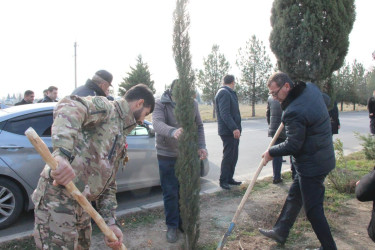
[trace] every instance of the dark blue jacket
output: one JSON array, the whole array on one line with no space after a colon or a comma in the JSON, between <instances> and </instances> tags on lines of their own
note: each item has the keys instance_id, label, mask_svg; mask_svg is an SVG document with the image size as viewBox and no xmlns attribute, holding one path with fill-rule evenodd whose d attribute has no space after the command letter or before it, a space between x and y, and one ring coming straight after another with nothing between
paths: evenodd
<instances>
[{"instance_id":1,"label":"dark blue jacket","mask_svg":"<svg viewBox=\"0 0 375 250\"><path fill-rule=\"evenodd\" d=\"M217 93L215 97L216 110L218 125L218 135L233 135L233 131L238 129L242 132L241 121L241 117L239 108L238 99L236 94L231 88L226 86L222 86Z\"/></svg>"},{"instance_id":2,"label":"dark blue jacket","mask_svg":"<svg viewBox=\"0 0 375 250\"><path fill-rule=\"evenodd\" d=\"M335 166L335 158L332 140L331 127L330 118L320 90L314 84L310 83L297 82L281 105L284 112L282 118L285 128L287 138L284 142L270 148L269 152L272 157L278 156L293 155L292 160L296 170L300 175L309 177L328 174Z\"/></svg>"},{"instance_id":3,"label":"dark blue jacket","mask_svg":"<svg viewBox=\"0 0 375 250\"><path fill-rule=\"evenodd\" d=\"M88 96L103 96L105 97L106 95L102 89L95 83L89 79L86 82L86 84L79 87L75 89L72 93L72 95L83 96L83 97Z\"/></svg>"}]
</instances>

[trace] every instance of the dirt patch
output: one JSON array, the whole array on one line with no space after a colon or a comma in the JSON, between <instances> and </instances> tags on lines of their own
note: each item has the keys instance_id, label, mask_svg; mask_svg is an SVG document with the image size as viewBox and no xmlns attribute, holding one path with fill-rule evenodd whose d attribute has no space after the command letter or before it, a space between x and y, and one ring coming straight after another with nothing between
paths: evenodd
<instances>
[{"instance_id":1,"label":"dirt patch","mask_svg":"<svg viewBox=\"0 0 375 250\"><path fill-rule=\"evenodd\" d=\"M302 211L296 223L297 229L293 228L285 245L281 245L260 235L258 227L270 228L275 223L287 194L290 183L278 185L269 184L267 188L263 188L251 194L243 209L235 229L225 245L225 249L294 249L317 248L320 244ZM366 229L370 219L372 203L361 203L354 199L350 199L342 204L339 211L333 212L326 212L338 249L374 249L375 245L368 236ZM228 191L222 191L212 195L207 195L201 198L201 212L199 249L216 249L217 244L227 229L242 198L243 191L239 188ZM167 243L165 237L166 229L162 207L143 213L146 217L152 215L150 220L143 221L137 225L125 226L124 230L125 238L124 242L128 249L182 249L183 243L183 234L179 232L179 240L174 244ZM102 236L99 232L93 238L92 250L107 249L102 240ZM130 220L141 220L142 216L137 219L132 215L127 215L121 219L126 224L132 224Z\"/></svg>"}]
</instances>

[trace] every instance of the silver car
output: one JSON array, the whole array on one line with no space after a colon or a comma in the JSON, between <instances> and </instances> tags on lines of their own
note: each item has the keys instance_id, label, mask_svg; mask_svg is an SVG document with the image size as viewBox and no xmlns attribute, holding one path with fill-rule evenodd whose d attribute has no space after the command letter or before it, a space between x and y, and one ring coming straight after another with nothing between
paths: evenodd
<instances>
[{"instance_id":1,"label":"silver car","mask_svg":"<svg viewBox=\"0 0 375 250\"><path fill-rule=\"evenodd\" d=\"M41 104L24 105L0 110L0 229L4 228L10 225L17 219L21 212L33 209L33 204L31 200L31 195L37 184L39 175L45 164L39 155L28 140L24 133L27 128L32 127L43 140L51 150L51 127L53 120L53 109L56 103L39 103ZM144 125L136 127L127 137L129 161L126 167L121 166L116 177L118 192L138 189L160 185L159 173L155 147L155 134L151 123L146 121ZM201 176L207 175L209 167L207 160L201 162Z\"/></svg>"}]
</instances>

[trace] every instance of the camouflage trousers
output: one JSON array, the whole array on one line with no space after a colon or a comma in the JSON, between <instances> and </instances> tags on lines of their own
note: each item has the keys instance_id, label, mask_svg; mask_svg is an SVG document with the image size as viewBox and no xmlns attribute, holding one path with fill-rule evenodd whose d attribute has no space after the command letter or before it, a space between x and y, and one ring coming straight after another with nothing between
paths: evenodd
<instances>
[{"instance_id":1,"label":"camouflage trousers","mask_svg":"<svg viewBox=\"0 0 375 250\"><path fill-rule=\"evenodd\" d=\"M32 198L35 206L34 213L35 218L34 233L35 242L38 249L61 249L72 250L89 249L90 245L92 228L91 227L91 218L66 190L64 187L60 186L54 187L51 179L40 178L37 188L34 192Z\"/></svg>"}]
</instances>

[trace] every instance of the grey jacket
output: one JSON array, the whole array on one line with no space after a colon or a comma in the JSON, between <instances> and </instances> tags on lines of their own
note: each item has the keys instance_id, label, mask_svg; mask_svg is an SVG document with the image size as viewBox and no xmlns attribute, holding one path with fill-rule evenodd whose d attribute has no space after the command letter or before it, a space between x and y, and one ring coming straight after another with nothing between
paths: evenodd
<instances>
[{"instance_id":1,"label":"grey jacket","mask_svg":"<svg viewBox=\"0 0 375 250\"><path fill-rule=\"evenodd\" d=\"M267 101L267 110L266 112L267 122L269 126L268 133L268 137L273 137L275 134L281 122L282 111L281 106L279 101L275 100L271 97L269 97ZM285 133L285 129L283 129L283 130L279 136L279 139L285 139L286 137Z\"/></svg>"},{"instance_id":2,"label":"grey jacket","mask_svg":"<svg viewBox=\"0 0 375 250\"><path fill-rule=\"evenodd\" d=\"M172 100L169 89L163 93L160 99L156 100L154 111L152 117L152 121L154 129L156 133L156 146L157 154L162 156L173 157L178 157L178 141L173 136L174 132L180 127L177 122L174 112L175 106L176 104ZM195 116L195 121L197 126L198 136L198 145L199 149L205 149L206 147L204 131L203 123L201 119L198 107L198 103L194 100Z\"/></svg>"}]
</instances>

